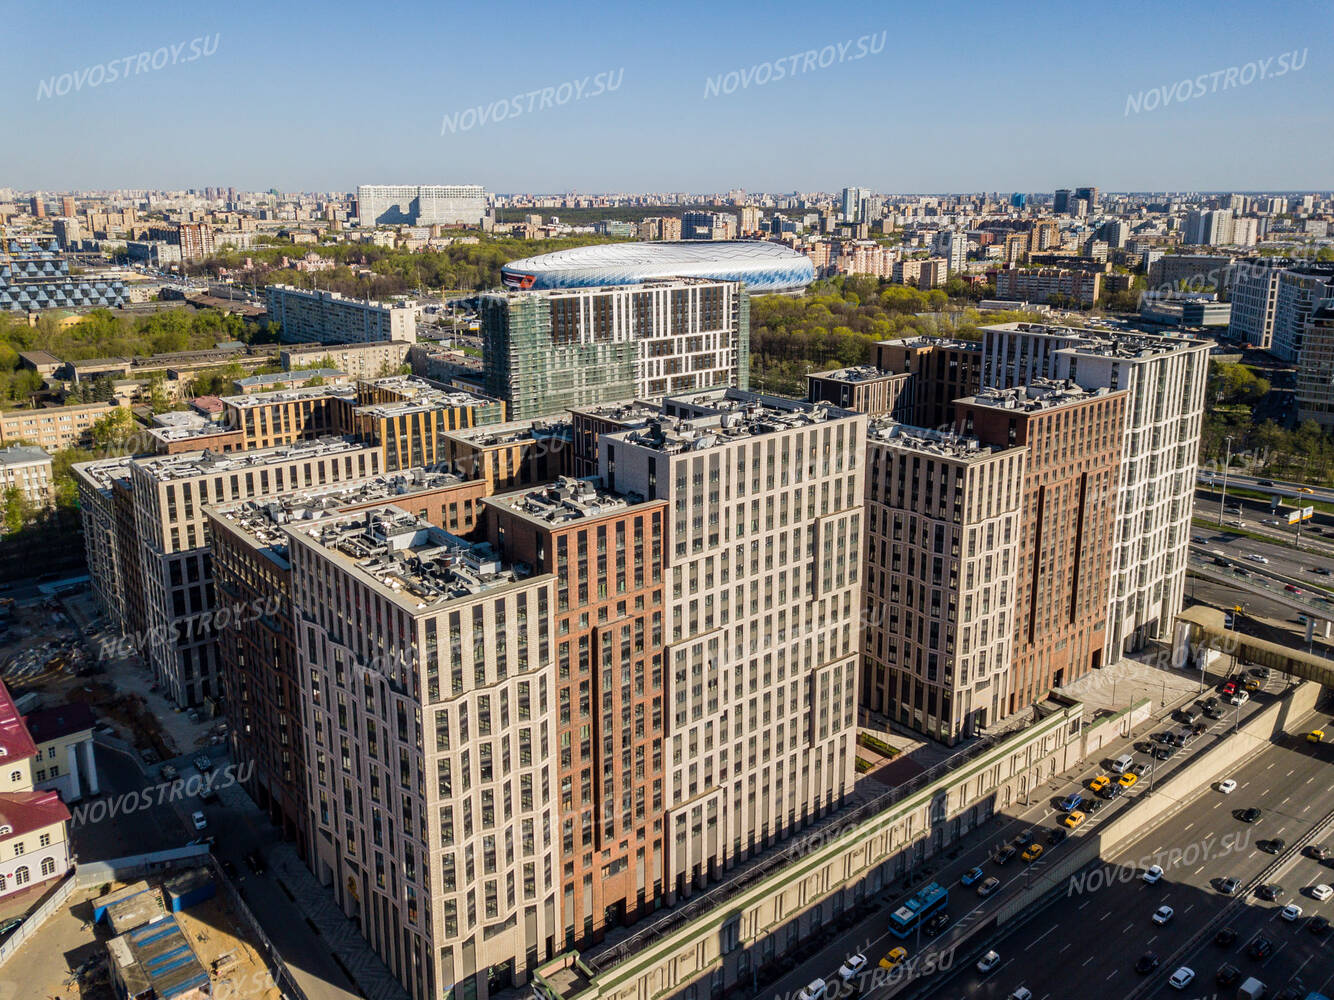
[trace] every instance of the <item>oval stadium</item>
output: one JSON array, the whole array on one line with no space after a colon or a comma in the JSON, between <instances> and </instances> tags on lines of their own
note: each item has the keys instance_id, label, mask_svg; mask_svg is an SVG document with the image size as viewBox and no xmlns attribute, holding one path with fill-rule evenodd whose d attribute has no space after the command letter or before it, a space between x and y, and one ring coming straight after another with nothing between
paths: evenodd
<instances>
[{"instance_id":1,"label":"oval stadium","mask_svg":"<svg viewBox=\"0 0 1334 1000\"><path fill-rule=\"evenodd\" d=\"M800 291L815 279L813 264L808 257L780 243L749 241L699 241L623 243L578 247L514 261L502 267L502 281L508 289L535 290L636 284L651 280L684 277L743 281L751 292L775 292Z\"/></svg>"}]
</instances>

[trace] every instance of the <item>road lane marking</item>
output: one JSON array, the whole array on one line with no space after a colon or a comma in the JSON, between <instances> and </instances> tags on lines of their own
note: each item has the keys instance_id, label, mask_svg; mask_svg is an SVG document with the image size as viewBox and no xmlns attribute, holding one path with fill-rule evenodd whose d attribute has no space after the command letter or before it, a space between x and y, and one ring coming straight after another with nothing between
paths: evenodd
<instances>
[{"instance_id":1,"label":"road lane marking","mask_svg":"<svg viewBox=\"0 0 1334 1000\"><path fill-rule=\"evenodd\" d=\"M1029 945L1023 950L1028 951L1041 940L1056 929L1056 925L1054 925L1041 935L1031 941Z\"/></svg>"},{"instance_id":2,"label":"road lane marking","mask_svg":"<svg viewBox=\"0 0 1334 1000\"><path fill-rule=\"evenodd\" d=\"M1101 918L1100 916L1100 921L1106 920L1111 914L1110 911L1109 912L1105 912Z\"/></svg>"},{"instance_id":3,"label":"road lane marking","mask_svg":"<svg viewBox=\"0 0 1334 1000\"><path fill-rule=\"evenodd\" d=\"M1106 981L1109 981L1116 976L1116 970L1114 970L1106 977Z\"/></svg>"},{"instance_id":4,"label":"road lane marking","mask_svg":"<svg viewBox=\"0 0 1334 1000\"><path fill-rule=\"evenodd\" d=\"M1201 865L1200 867L1195 870L1192 874L1197 875L1202 872L1205 866Z\"/></svg>"}]
</instances>

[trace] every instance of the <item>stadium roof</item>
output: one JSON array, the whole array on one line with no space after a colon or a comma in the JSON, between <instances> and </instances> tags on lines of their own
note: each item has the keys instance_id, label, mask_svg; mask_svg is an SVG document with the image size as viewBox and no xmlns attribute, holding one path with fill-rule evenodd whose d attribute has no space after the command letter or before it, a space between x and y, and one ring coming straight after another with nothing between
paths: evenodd
<instances>
[{"instance_id":1,"label":"stadium roof","mask_svg":"<svg viewBox=\"0 0 1334 1000\"><path fill-rule=\"evenodd\" d=\"M749 241L699 241L616 243L573 248L511 262L502 268L502 279L507 287L519 289L553 289L635 284L651 280L680 277L743 281L752 291L784 291L802 289L815 278L813 264L805 255L777 242Z\"/></svg>"}]
</instances>

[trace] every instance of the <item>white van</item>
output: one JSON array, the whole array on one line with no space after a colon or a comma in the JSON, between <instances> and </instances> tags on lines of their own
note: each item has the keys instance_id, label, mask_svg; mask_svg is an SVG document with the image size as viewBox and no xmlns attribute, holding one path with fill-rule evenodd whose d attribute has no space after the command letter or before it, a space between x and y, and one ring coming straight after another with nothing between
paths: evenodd
<instances>
[{"instance_id":1,"label":"white van","mask_svg":"<svg viewBox=\"0 0 1334 1000\"><path fill-rule=\"evenodd\" d=\"M1124 754L1111 762L1110 769L1117 774L1124 774L1130 769L1134 761L1133 755L1129 754Z\"/></svg>"}]
</instances>

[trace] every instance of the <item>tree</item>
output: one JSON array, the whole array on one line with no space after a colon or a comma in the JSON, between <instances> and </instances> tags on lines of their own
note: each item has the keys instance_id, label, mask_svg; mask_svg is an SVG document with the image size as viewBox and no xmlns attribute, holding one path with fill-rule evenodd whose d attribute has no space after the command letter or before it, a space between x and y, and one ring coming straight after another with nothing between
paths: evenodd
<instances>
[{"instance_id":1,"label":"tree","mask_svg":"<svg viewBox=\"0 0 1334 1000\"><path fill-rule=\"evenodd\" d=\"M109 413L95 421L90 429L90 436L97 447L103 449L118 445L123 445L134 434L135 422L131 411L125 407L117 407Z\"/></svg>"},{"instance_id":2,"label":"tree","mask_svg":"<svg viewBox=\"0 0 1334 1000\"><path fill-rule=\"evenodd\" d=\"M35 507L28 499L25 493L16 486L9 486L4 492L0 502L0 517L3 521L5 533L13 534L19 531L34 518Z\"/></svg>"}]
</instances>

